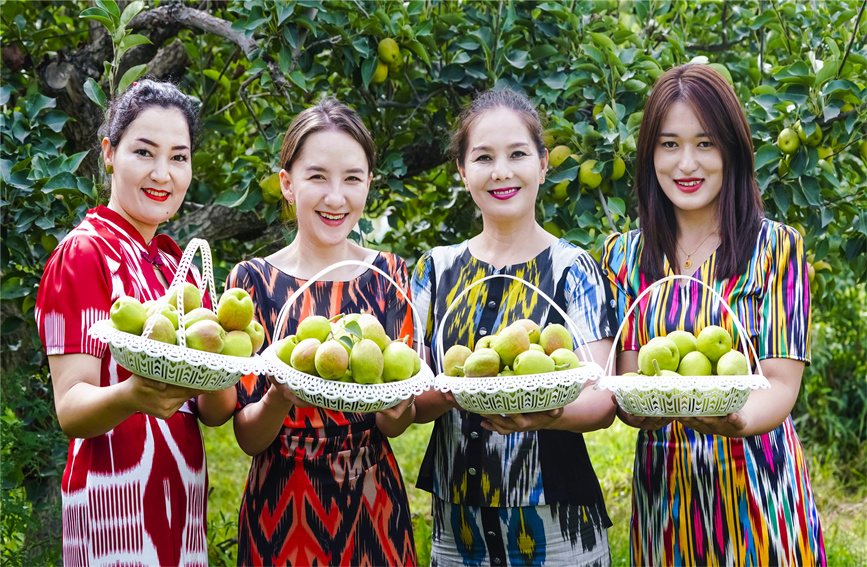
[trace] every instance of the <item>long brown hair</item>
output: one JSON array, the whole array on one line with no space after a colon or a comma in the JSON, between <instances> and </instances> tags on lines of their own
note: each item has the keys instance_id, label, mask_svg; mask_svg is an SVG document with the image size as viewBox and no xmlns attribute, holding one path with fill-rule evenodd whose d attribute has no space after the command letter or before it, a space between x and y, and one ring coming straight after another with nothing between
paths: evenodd
<instances>
[{"instance_id":1,"label":"long brown hair","mask_svg":"<svg viewBox=\"0 0 867 567\"><path fill-rule=\"evenodd\" d=\"M644 241L639 270L652 282L664 276L663 255L673 261L676 256L676 244L679 229L672 204L661 188L655 173L654 152L664 117L675 102L684 101L692 108L711 141L721 151L723 162L723 177L717 213L720 225L720 246L714 279L722 280L744 272L752 255L763 215L763 203L755 177L753 144L750 129L742 108L733 89L722 75L707 65L687 64L670 69L661 76L653 88L644 110L637 146L635 188L638 200L639 219Z\"/></svg>"}]
</instances>

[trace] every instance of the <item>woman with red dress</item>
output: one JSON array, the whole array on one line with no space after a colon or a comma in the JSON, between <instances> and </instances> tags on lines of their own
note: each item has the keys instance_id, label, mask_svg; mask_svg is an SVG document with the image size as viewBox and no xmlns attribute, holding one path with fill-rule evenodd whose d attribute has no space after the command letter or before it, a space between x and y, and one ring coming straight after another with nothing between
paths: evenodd
<instances>
[{"instance_id":1,"label":"woman with red dress","mask_svg":"<svg viewBox=\"0 0 867 567\"><path fill-rule=\"evenodd\" d=\"M233 421L238 444L253 459L240 510L238 565L349 565L396 566L417 564L410 513L403 480L387 439L403 432L413 422L414 410L410 399L391 409L373 413L350 413L309 406L295 397L284 385L265 376L249 376L238 384L238 407ZM242 262L230 274L226 287L240 287L249 291L266 334L265 345L295 333L298 322L308 316L368 312L377 317L391 339L406 338L412 344L412 315L398 290L378 273L363 266L342 267L325 275L291 305L284 329L275 329L280 310L293 293L323 269L343 260L363 261L387 273L409 296L408 273L404 261L395 255L363 248L348 238L363 211L374 169L374 142L356 113L332 98L300 112L289 127L282 146L280 179L283 196L296 210L297 234L293 242L270 256Z\"/></svg>"},{"instance_id":2,"label":"woman with red dress","mask_svg":"<svg viewBox=\"0 0 867 567\"><path fill-rule=\"evenodd\" d=\"M234 404L234 388L209 394L144 378L119 366L103 343L87 335L92 323L109 318L110 307L119 296L132 296L143 302L163 296L176 272L183 252L169 236L156 234L157 226L177 213L191 180L191 155L199 120L192 100L171 84L141 79L112 102L103 131L102 158L110 179L110 202L89 211L83 221L65 237L48 260L37 294L36 318L40 336L48 357L59 423L71 440L62 483L63 519L63 559L66 566L109 565L207 565L206 512L207 482L204 448L198 421L217 426L227 420Z\"/></svg>"}]
</instances>

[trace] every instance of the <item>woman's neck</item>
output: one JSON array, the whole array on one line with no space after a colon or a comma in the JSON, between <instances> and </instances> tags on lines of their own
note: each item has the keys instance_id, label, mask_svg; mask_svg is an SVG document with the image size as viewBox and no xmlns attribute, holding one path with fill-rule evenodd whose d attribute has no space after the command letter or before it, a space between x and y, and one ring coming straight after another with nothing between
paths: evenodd
<instances>
[{"instance_id":1,"label":"woman's neck","mask_svg":"<svg viewBox=\"0 0 867 567\"><path fill-rule=\"evenodd\" d=\"M295 240L288 246L265 259L281 271L303 280L308 280L322 270L336 263L346 260L354 260L372 263L378 252L361 247L348 239L337 245L324 247L313 246L302 238L296 236ZM362 266L346 266L327 273L322 277L323 281L347 281L356 277L368 269Z\"/></svg>"},{"instance_id":2,"label":"woman's neck","mask_svg":"<svg viewBox=\"0 0 867 567\"><path fill-rule=\"evenodd\" d=\"M483 231L478 235L470 240L469 247L471 254L476 258L491 265L498 270L509 265L524 263L530 260L557 241L557 238L546 231L533 219L529 222L504 223L485 221Z\"/></svg>"},{"instance_id":3,"label":"woman's neck","mask_svg":"<svg viewBox=\"0 0 867 567\"><path fill-rule=\"evenodd\" d=\"M709 214L704 211L689 211L675 210L675 216L677 220L678 227L677 238L682 245L693 243L697 244L701 240L713 233L719 233L720 225L718 218L715 214Z\"/></svg>"}]
</instances>

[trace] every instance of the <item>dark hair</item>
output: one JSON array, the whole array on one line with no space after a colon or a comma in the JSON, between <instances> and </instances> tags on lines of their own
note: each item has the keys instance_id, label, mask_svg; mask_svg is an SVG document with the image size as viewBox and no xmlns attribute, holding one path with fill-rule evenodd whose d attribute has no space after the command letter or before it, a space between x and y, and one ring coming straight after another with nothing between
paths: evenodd
<instances>
[{"instance_id":1,"label":"dark hair","mask_svg":"<svg viewBox=\"0 0 867 567\"><path fill-rule=\"evenodd\" d=\"M356 112L344 104L331 97L327 97L317 104L304 110L296 116L288 128L283 141L280 159L281 167L289 171L301 152L306 138L311 134L323 131L339 131L347 134L361 145L367 158L369 173L373 172L375 165L375 148L373 140L369 132Z\"/></svg>"},{"instance_id":2,"label":"dark hair","mask_svg":"<svg viewBox=\"0 0 867 567\"><path fill-rule=\"evenodd\" d=\"M199 115L195 104L192 98L182 93L174 84L145 78L139 80L131 85L118 97L111 101L106 115L106 119L99 132L101 138L107 137L112 147L117 147L124 133L131 123L143 112L151 107L168 108L176 108L185 117L189 132L192 149L195 148L200 128Z\"/></svg>"},{"instance_id":3,"label":"dark hair","mask_svg":"<svg viewBox=\"0 0 867 567\"><path fill-rule=\"evenodd\" d=\"M457 121L456 127L451 139L449 149L450 154L457 162L459 167L463 168L467 149L470 129L479 116L488 111L500 108L507 108L515 112L524 122L535 144L540 156L544 156L545 148L543 137L543 127L538 113L533 105L524 94L510 89L487 90L478 95L461 113Z\"/></svg>"},{"instance_id":4,"label":"dark hair","mask_svg":"<svg viewBox=\"0 0 867 567\"><path fill-rule=\"evenodd\" d=\"M720 224L720 252L715 275L719 281L744 272L752 255L763 215L763 205L754 170L754 154L750 129L741 105L732 87L722 75L707 65L687 64L670 69L663 74L654 86L645 106L637 143L635 189L637 194L640 225L644 240L640 270L651 282L663 277L663 255L672 261L676 256L676 241L679 231L672 204L661 188L655 173L654 154L663 119L675 102L684 101L692 108L711 141L722 153L723 177L717 214Z\"/></svg>"}]
</instances>

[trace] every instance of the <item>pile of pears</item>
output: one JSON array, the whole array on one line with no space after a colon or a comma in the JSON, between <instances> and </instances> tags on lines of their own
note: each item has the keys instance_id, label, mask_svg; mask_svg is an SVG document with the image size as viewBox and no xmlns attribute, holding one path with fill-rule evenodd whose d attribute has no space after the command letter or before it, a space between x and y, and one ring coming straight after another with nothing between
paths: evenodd
<instances>
[{"instance_id":1,"label":"pile of pears","mask_svg":"<svg viewBox=\"0 0 867 567\"><path fill-rule=\"evenodd\" d=\"M474 352L464 345L456 344L447 350L443 359L443 372L446 376L461 377L489 377L539 374L580 367L582 363L572 350L572 336L564 326L559 324L549 324L542 329L537 323L529 319L523 319L515 322L493 335L486 336L476 343Z\"/></svg>"},{"instance_id":2,"label":"pile of pears","mask_svg":"<svg viewBox=\"0 0 867 567\"><path fill-rule=\"evenodd\" d=\"M726 329L715 325L704 327L698 334L680 330L674 331L663 337L655 337L639 349L638 359L639 373L627 373L623 375L677 376L749 375L749 364L744 354L734 349L732 337Z\"/></svg>"},{"instance_id":3,"label":"pile of pears","mask_svg":"<svg viewBox=\"0 0 867 567\"><path fill-rule=\"evenodd\" d=\"M405 380L417 374L421 368L421 360L417 352L408 345L405 339L393 340L388 336L378 318L368 313L360 314L340 314L332 319L317 315L307 317L298 324L296 334L282 339L275 344L275 355L283 362L298 371L327 380L365 384L373 384Z\"/></svg>"},{"instance_id":4,"label":"pile of pears","mask_svg":"<svg viewBox=\"0 0 867 567\"><path fill-rule=\"evenodd\" d=\"M113 325L121 331L141 336L151 322L153 327L147 338L169 344L179 344L178 336L180 332L177 304L180 295L184 312L184 333L187 347L197 350L238 357L250 357L260 349L264 342L265 334L262 325L254 319L254 304L248 292L240 288L232 288L225 290L218 303L216 312L202 306L201 295L197 287L190 283L184 283L180 291L172 292L166 304L157 312L158 300L149 300L143 303L131 296L122 296L115 301L110 310L110 319Z\"/></svg>"}]
</instances>

